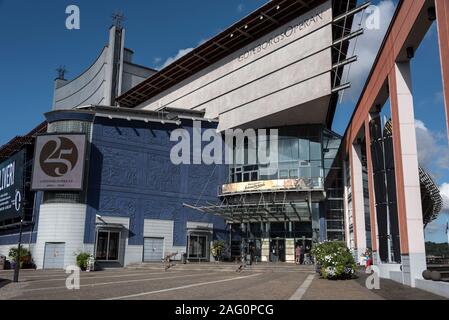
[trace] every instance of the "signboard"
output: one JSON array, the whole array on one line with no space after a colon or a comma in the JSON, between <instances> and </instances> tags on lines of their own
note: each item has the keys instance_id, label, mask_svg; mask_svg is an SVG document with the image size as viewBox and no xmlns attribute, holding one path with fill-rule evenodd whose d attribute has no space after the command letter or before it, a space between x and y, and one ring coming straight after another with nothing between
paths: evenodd
<instances>
[{"instance_id":1,"label":"signboard","mask_svg":"<svg viewBox=\"0 0 449 320\"><path fill-rule=\"evenodd\" d=\"M25 151L23 150L0 163L0 221L22 217L23 209L23 191L24 167Z\"/></svg>"},{"instance_id":2,"label":"signboard","mask_svg":"<svg viewBox=\"0 0 449 320\"><path fill-rule=\"evenodd\" d=\"M303 190L317 189L322 188L322 184L320 182L320 178L301 178L299 179L270 180L263 181L245 182L229 184L223 185L221 189L222 194L249 192L271 191L284 190Z\"/></svg>"},{"instance_id":3,"label":"signboard","mask_svg":"<svg viewBox=\"0 0 449 320\"><path fill-rule=\"evenodd\" d=\"M38 136L36 141L32 180L32 190L56 190L77 191L83 189L83 184L86 148L86 136L83 134L53 134Z\"/></svg>"}]
</instances>

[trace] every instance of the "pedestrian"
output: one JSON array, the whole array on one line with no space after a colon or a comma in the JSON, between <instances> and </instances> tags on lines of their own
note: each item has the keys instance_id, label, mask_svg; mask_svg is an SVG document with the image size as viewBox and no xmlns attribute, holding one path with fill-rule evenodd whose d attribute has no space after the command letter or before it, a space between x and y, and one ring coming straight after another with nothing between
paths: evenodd
<instances>
[{"instance_id":1,"label":"pedestrian","mask_svg":"<svg viewBox=\"0 0 449 320\"><path fill-rule=\"evenodd\" d=\"M254 260L255 254L255 249L254 245L251 245L250 248L250 264L251 266Z\"/></svg>"},{"instance_id":2,"label":"pedestrian","mask_svg":"<svg viewBox=\"0 0 449 320\"><path fill-rule=\"evenodd\" d=\"M301 253L300 251L300 247L301 246L297 245L295 251L295 263L298 265L300 262L300 257Z\"/></svg>"},{"instance_id":3,"label":"pedestrian","mask_svg":"<svg viewBox=\"0 0 449 320\"><path fill-rule=\"evenodd\" d=\"M364 255L365 259L365 269L367 269L374 264L373 263L372 255L369 249L367 248Z\"/></svg>"},{"instance_id":4,"label":"pedestrian","mask_svg":"<svg viewBox=\"0 0 449 320\"><path fill-rule=\"evenodd\" d=\"M302 264L303 264L304 260L304 249L302 245L300 247L300 259L299 263Z\"/></svg>"}]
</instances>

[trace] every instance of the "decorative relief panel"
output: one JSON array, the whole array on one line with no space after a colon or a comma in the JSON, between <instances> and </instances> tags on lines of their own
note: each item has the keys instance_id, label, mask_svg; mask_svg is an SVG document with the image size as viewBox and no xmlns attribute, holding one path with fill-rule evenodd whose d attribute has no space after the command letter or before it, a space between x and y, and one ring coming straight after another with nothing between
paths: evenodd
<instances>
[{"instance_id":1,"label":"decorative relief panel","mask_svg":"<svg viewBox=\"0 0 449 320\"><path fill-rule=\"evenodd\" d=\"M152 154L147 154L147 161L145 164L146 168L145 173L145 186L153 190L171 192L180 192L181 188L181 166L173 165L168 157L164 157L160 155Z\"/></svg>"},{"instance_id":2,"label":"decorative relief panel","mask_svg":"<svg viewBox=\"0 0 449 320\"><path fill-rule=\"evenodd\" d=\"M136 186L138 183L137 179L138 175L138 163L139 153L129 151L104 147L100 149L103 157L102 178L102 182L103 184L119 186Z\"/></svg>"},{"instance_id":3,"label":"decorative relief panel","mask_svg":"<svg viewBox=\"0 0 449 320\"><path fill-rule=\"evenodd\" d=\"M124 141L133 142L144 142L145 138L144 132L145 130L141 128L136 128L120 126L121 127L115 126L103 126L103 137L112 139L116 139Z\"/></svg>"},{"instance_id":4,"label":"decorative relief panel","mask_svg":"<svg viewBox=\"0 0 449 320\"><path fill-rule=\"evenodd\" d=\"M211 165L205 168L204 166L200 165L191 165L187 167L189 171L188 178L188 187L189 193L197 195L202 194L206 196L217 196L217 189L219 178L219 168L214 169L214 165Z\"/></svg>"}]
</instances>

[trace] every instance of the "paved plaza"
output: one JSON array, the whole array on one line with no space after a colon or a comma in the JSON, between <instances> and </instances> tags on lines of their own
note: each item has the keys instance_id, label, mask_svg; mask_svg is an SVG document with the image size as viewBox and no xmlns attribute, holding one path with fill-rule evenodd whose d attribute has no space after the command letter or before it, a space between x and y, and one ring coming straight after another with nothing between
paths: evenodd
<instances>
[{"instance_id":1,"label":"paved plaza","mask_svg":"<svg viewBox=\"0 0 449 320\"><path fill-rule=\"evenodd\" d=\"M58 270L46 271L22 270L19 284L11 283L13 271L0 271L0 299L67 300L103 299L110 300L139 300L143 299L156 300L358 300L423 299L444 299L421 290L406 287L388 280L381 280L381 290L368 290L364 285L364 274L357 279L346 281L330 281L319 278L312 266L278 265L259 265L246 268L240 272L236 271L238 266L233 264L201 264L177 265L166 271L163 264L149 264L123 269L114 269L80 274L80 290L67 290L66 285L67 274Z\"/></svg>"}]
</instances>

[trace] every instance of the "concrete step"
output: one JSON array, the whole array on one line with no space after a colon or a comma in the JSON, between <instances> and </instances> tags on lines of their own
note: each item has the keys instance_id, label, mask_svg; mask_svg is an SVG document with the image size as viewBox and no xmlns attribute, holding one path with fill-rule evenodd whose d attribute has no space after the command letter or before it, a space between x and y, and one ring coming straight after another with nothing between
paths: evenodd
<instances>
[{"instance_id":1,"label":"concrete step","mask_svg":"<svg viewBox=\"0 0 449 320\"><path fill-rule=\"evenodd\" d=\"M283 264L255 264L243 267L246 271L261 272L304 272L311 273L315 272L315 267L312 265L305 265ZM234 272L239 268L240 264L230 263L192 263L184 264L175 262L175 265L171 267L172 270L193 271L205 271L210 272L219 271ZM142 270L158 270L165 269L165 264L161 263L140 263L127 266L127 269Z\"/></svg>"},{"instance_id":2,"label":"concrete step","mask_svg":"<svg viewBox=\"0 0 449 320\"><path fill-rule=\"evenodd\" d=\"M429 264L428 269L431 271L448 272L449 272L449 266L447 265L430 265Z\"/></svg>"}]
</instances>

